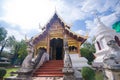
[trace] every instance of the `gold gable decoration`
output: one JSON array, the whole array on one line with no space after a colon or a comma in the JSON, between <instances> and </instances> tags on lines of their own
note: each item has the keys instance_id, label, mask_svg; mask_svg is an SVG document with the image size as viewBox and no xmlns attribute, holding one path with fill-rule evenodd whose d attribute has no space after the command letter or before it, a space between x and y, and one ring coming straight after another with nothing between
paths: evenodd
<instances>
[{"instance_id":1,"label":"gold gable decoration","mask_svg":"<svg viewBox=\"0 0 120 80\"><path fill-rule=\"evenodd\" d=\"M87 40L88 36L84 36L77 34L76 33L71 31L69 26L64 23L62 19L61 21L61 18L55 13L54 15L46 25L43 29L41 33L39 35L35 36L33 40L33 44L34 44L36 49L42 48L42 47L47 49L47 52L52 55L53 54L58 50L55 48L60 47L62 48L61 50L63 51L63 45L62 47L64 39L64 35L67 35L68 40L68 44L70 53L80 53L80 49L79 51L81 45ZM62 46L59 46L60 44ZM58 43L59 45L57 45Z\"/></svg>"}]
</instances>

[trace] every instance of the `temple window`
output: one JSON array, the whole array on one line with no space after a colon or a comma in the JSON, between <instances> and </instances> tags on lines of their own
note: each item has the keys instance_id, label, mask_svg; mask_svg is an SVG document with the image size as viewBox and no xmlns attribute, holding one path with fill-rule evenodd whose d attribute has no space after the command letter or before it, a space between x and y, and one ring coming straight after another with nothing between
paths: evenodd
<instances>
[{"instance_id":1,"label":"temple window","mask_svg":"<svg viewBox=\"0 0 120 80\"><path fill-rule=\"evenodd\" d=\"M69 52L76 52L77 51L77 47L73 46L69 46Z\"/></svg>"},{"instance_id":2,"label":"temple window","mask_svg":"<svg viewBox=\"0 0 120 80\"><path fill-rule=\"evenodd\" d=\"M120 46L120 41L118 37L116 35L114 38L118 45Z\"/></svg>"},{"instance_id":3,"label":"temple window","mask_svg":"<svg viewBox=\"0 0 120 80\"><path fill-rule=\"evenodd\" d=\"M101 47L98 41L97 40L97 44L100 51L101 49Z\"/></svg>"},{"instance_id":4,"label":"temple window","mask_svg":"<svg viewBox=\"0 0 120 80\"><path fill-rule=\"evenodd\" d=\"M69 47L69 51L72 51L72 47L70 45Z\"/></svg>"}]
</instances>

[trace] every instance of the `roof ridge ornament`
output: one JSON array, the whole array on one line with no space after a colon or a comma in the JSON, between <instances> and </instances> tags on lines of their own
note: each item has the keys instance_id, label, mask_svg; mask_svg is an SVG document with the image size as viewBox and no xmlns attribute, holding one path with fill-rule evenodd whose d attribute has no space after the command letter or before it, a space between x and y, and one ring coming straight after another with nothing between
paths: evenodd
<instances>
[{"instance_id":1,"label":"roof ridge ornament","mask_svg":"<svg viewBox=\"0 0 120 80\"><path fill-rule=\"evenodd\" d=\"M40 23L39 24L39 29L43 30L42 29L42 27Z\"/></svg>"}]
</instances>

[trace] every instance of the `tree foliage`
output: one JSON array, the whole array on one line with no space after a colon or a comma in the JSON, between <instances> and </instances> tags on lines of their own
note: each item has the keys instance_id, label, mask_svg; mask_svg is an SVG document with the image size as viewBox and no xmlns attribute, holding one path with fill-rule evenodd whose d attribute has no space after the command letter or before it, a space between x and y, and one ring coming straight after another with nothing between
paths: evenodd
<instances>
[{"instance_id":1,"label":"tree foliage","mask_svg":"<svg viewBox=\"0 0 120 80\"><path fill-rule=\"evenodd\" d=\"M16 41L13 47L13 51L12 49L13 55L11 63L12 61L12 65L17 64L21 64L26 56L27 54L27 52L26 47L27 49L26 42L23 40L19 41L21 42Z\"/></svg>"},{"instance_id":2,"label":"tree foliage","mask_svg":"<svg viewBox=\"0 0 120 80\"><path fill-rule=\"evenodd\" d=\"M7 40L7 38L5 41L5 39L7 35L7 31L2 27L0 27L0 47L1 45L0 54L0 60L1 58L1 54L6 44Z\"/></svg>"},{"instance_id":3,"label":"tree foliage","mask_svg":"<svg viewBox=\"0 0 120 80\"><path fill-rule=\"evenodd\" d=\"M89 49L85 48L81 48L81 56L85 57L85 59L86 57L88 61L91 62L93 61L95 57L94 56L93 54Z\"/></svg>"},{"instance_id":4,"label":"tree foliage","mask_svg":"<svg viewBox=\"0 0 120 80\"><path fill-rule=\"evenodd\" d=\"M10 37L6 38L7 35L7 31L2 27L0 27L0 41L1 45L0 54L1 57L1 52L2 54L4 48L7 47L10 49L10 53L12 54L12 58L10 55L11 60L11 64L13 65L18 63L21 64L25 57L26 57L27 53L26 47L27 49L26 42L24 40L18 41L16 40L14 36L8 36ZM4 56L4 53L3 54Z\"/></svg>"},{"instance_id":5,"label":"tree foliage","mask_svg":"<svg viewBox=\"0 0 120 80\"><path fill-rule=\"evenodd\" d=\"M83 79L86 80L95 80L95 71L89 67L83 67L81 71Z\"/></svg>"},{"instance_id":6,"label":"tree foliage","mask_svg":"<svg viewBox=\"0 0 120 80\"><path fill-rule=\"evenodd\" d=\"M18 51L18 56L19 54L18 59L18 60L20 63L21 64L26 56L27 56L27 49L26 51L27 47L26 43L23 39L20 43L20 47Z\"/></svg>"},{"instance_id":7,"label":"tree foliage","mask_svg":"<svg viewBox=\"0 0 120 80\"><path fill-rule=\"evenodd\" d=\"M83 48L89 49L90 52L95 53L95 49L94 44L89 42L85 42L83 45Z\"/></svg>"},{"instance_id":8,"label":"tree foliage","mask_svg":"<svg viewBox=\"0 0 120 80\"><path fill-rule=\"evenodd\" d=\"M2 68L0 68L0 78L3 78L4 77L6 73L6 69Z\"/></svg>"},{"instance_id":9,"label":"tree foliage","mask_svg":"<svg viewBox=\"0 0 120 80\"><path fill-rule=\"evenodd\" d=\"M0 42L4 40L6 38L7 34L7 30L5 28L1 27L0 28Z\"/></svg>"},{"instance_id":10,"label":"tree foliage","mask_svg":"<svg viewBox=\"0 0 120 80\"><path fill-rule=\"evenodd\" d=\"M94 44L87 42L85 43L84 43L82 48L80 49L81 55L82 56L86 58L87 58L90 63L94 60L95 57L94 57L93 53L95 53L95 49Z\"/></svg>"}]
</instances>

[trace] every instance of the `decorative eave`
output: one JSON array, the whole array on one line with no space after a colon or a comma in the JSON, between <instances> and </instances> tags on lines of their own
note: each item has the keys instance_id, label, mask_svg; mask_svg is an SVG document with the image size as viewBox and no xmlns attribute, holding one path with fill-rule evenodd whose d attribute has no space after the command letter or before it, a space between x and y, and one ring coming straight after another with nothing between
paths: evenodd
<instances>
[{"instance_id":1,"label":"decorative eave","mask_svg":"<svg viewBox=\"0 0 120 80\"><path fill-rule=\"evenodd\" d=\"M33 40L33 44L35 45L36 44L41 40L46 37L47 33L48 34L47 30L44 30L43 32L38 35L35 36Z\"/></svg>"},{"instance_id":2,"label":"decorative eave","mask_svg":"<svg viewBox=\"0 0 120 80\"><path fill-rule=\"evenodd\" d=\"M76 40L80 42L81 42L82 45L86 40L87 40L88 36L84 36L77 34L76 33L71 31L69 28L65 28L65 33L67 34Z\"/></svg>"}]
</instances>

